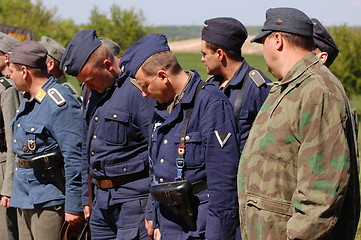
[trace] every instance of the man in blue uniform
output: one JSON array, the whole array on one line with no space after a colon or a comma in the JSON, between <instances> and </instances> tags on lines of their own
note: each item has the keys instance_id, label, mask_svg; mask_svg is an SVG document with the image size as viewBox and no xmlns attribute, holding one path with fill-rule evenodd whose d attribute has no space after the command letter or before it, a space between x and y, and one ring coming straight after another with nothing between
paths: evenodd
<instances>
[{"instance_id":1,"label":"man in blue uniform","mask_svg":"<svg viewBox=\"0 0 361 240\"><path fill-rule=\"evenodd\" d=\"M94 192L95 197L91 211L90 224L92 239L122 239L126 240L141 239L149 239L144 225L144 213L149 193L149 173L147 147L153 113L154 100L142 98L140 89L129 78L117 77L121 72L119 65L119 58L114 57L107 47L103 45L93 29L89 29L78 32L71 40L67 46L61 62L61 67L69 74L77 77L79 81L84 83L87 89L92 89L84 111L84 130L83 135L86 142L83 152L83 169L82 173L83 185L83 202L85 218L90 216L88 189L88 175L90 175L95 185Z\"/></svg>"},{"instance_id":2,"label":"man in blue uniform","mask_svg":"<svg viewBox=\"0 0 361 240\"><path fill-rule=\"evenodd\" d=\"M249 134L252 125L255 118L263 103L268 95L271 86L267 84L271 82L264 73L250 66L242 56L241 48L247 37L247 31L243 24L234 18L224 17L209 19L204 22L205 26L202 30L201 41L201 46L202 60L205 64L208 75L215 75L209 81L217 86L227 96L234 107L234 111L237 118L241 138L240 151L242 151Z\"/></svg>"},{"instance_id":3,"label":"man in blue uniform","mask_svg":"<svg viewBox=\"0 0 361 240\"><path fill-rule=\"evenodd\" d=\"M82 220L81 195L81 111L79 105L67 89L59 84L54 77L48 77L46 65L47 50L40 43L33 41L26 41L14 46L9 54L11 77L19 91L25 91L24 97L20 105L19 110L12 121L13 135L13 150L16 155L16 167L14 175L13 191L10 206L18 208L19 239L35 239L40 240L59 239L61 226L64 220L71 224L76 224Z\"/></svg>"},{"instance_id":4,"label":"man in blue uniform","mask_svg":"<svg viewBox=\"0 0 361 240\"><path fill-rule=\"evenodd\" d=\"M10 123L10 120L14 117L19 105L19 94L13 82L10 78L10 73L8 59L8 53L14 45L19 43L17 39L4 33L0 32L0 170L0 179L1 201L0 214L0 235L4 239L14 240L18 239L18 234L16 213L16 209L9 206L12 189L15 160L15 156L12 150L12 131Z\"/></svg>"},{"instance_id":5,"label":"man in blue uniform","mask_svg":"<svg viewBox=\"0 0 361 240\"><path fill-rule=\"evenodd\" d=\"M239 158L239 140L237 124L233 111L233 107L226 97L212 84L205 85L196 71L183 71L174 55L170 50L165 36L160 34L152 34L143 38L130 47L123 56L120 65L124 70L124 74L136 79L138 83L142 88L143 96L156 99L158 103L155 108L155 118L150 145L150 151L151 175L155 184L151 188L177 180L188 180L192 185L192 195L182 195L183 200L169 208L164 202L153 202L152 218L154 227L159 227L160 233L156 231L155 239L181 240L190 239L210 239L215 240L234 239L237 226L238 206L237 202L236 175ZM179 195L167 195L167 192L174 192L174 188L159 194L163 194L173 203ZM181 206L189 200L193 203L186 206ZM180 215L173 212L180 210Z\"/></svg>"}]
</instances>

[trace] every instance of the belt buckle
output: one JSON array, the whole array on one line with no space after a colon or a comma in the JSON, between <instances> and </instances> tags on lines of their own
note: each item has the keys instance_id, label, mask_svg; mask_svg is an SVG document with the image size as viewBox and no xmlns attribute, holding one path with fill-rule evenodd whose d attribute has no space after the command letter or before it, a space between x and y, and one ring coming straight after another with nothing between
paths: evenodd
<instances>
[{"instance_id":1,"label":"belt buckle","mask_svg":"<svg viewBox=\"0 0 361 240\"><path fill-rule=\"evenodd\" d=\"M101 184L101 188L110 189L108 188L113 188L113 184L111 180L102 180L100 186Z\"/></svg>"},{"instance_id":2,"label":"belt buckle","mask_svg":"<svg viewBox=\"0 0 361 240\"><path fill-rule=\"evenodd\" d=\"M108 189L113 187L113 184L111 180L98 180L94 179L93 181L96 186L103 189Z\"/></svg>"}]
</instances>

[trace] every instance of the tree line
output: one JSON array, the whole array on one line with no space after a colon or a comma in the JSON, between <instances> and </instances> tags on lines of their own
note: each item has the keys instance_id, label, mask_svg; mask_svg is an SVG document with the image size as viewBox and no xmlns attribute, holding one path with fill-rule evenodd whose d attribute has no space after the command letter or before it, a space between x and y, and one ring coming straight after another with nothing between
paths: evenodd
<instances>
[{"instance_id":1,"label":"tree line","mask_svg":"<svg viewBox=\"0 0 361 240\"><path fill-rule=\"evenodd\" d=\"M34 5L30 0L0 0L0 23L31 29L34 33L37 41L44 35L54 39L65 46L76 33L82 29L91 28L96 29L99 36L111 39L119 44L123 53L136 41L150 33L170 32L174 31L174 27L157 27L144 25L145 21L142 10L130 9L122 9L115 4L111 6L108 13L101 12L94 7L90 12L89 23L78 25L71 19L63 19L57 15L57 8L50 9L45 6L42 0L38 0ZM342 81L348 95L361 94L361 47L361 32L360 28L352 28L345 25L328 28L340 50L339 56L331 67L331 71ZM199 27L188 27L178 30L184 34L184 30L199 29ZM171 36L172 38L177 39L177 37Z\"/></svg>"}]
</instances>

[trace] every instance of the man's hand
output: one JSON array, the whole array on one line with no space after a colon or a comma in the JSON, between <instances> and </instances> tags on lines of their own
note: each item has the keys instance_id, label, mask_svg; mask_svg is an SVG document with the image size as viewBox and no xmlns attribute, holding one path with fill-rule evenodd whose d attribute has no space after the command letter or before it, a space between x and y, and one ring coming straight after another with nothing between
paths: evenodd
<instances>
[{"instance_id":1,"label":"man's hand","mask_svg":"<svg viewBox=\"0 0 361 240\"><path fill-rule=\"evenodd\" d=\"M154 229L154 234L153 239L156 240L160 240L161 238L161 236L159 228L155 228L157 229Z\"/></svg>"},{"instance_id":2,"label":"man's hand","mask_svg":"<svg viewBox=\"0 0 361 240\"><path fill-rule=\"evenodd\" d=\"M161 236L159 228L154 229L153 226L153 221L149 220L150 219L145 219L145 227L147 231L149 237L153 238L155 240L160 240L161 238Z\"/></svg>"},{"instance_id":3,"label":"man's hand","mask_svg":"<svg viewBox=\"0 0 361 240\"><path fill-rule=\"evenodd\" d=\"M10 197L5 196L1 196L0 205L4 207L9 208L10 201Z\"/></svg>"},{"instance_id":4,"label":"man's hand","mask_svg":"<svg viewBox=\"0 0 361 240\"><path fill-rule=\"evenodd\" d=\"M152 238L154 233L153 223L154 222L148 219L145 219L145 227L147 231L148 235L148 236Z\"/></svg>"},{"instance_id":5,"label":"man's hand","mask_svg":"<svg viewBox=\"0 0 361 240\"><path fill-rule=\"evenodd\" d=\"M84 219L85 217L85 219L90 217L91 213L90 207L87 205L83 207Z\"/></svg>"},{"instance_id":6,"label":"man's hand","mask_svg":"<svg viewBox=\"0 0 361 240\"><path fill-rule=\"evenodd\" d=\"M65 221L69 223L71 225L75 225L79 223L84 219L82 215L81 214L77 214L69 213L65 212Z\"/></svg>"}]
</instances>

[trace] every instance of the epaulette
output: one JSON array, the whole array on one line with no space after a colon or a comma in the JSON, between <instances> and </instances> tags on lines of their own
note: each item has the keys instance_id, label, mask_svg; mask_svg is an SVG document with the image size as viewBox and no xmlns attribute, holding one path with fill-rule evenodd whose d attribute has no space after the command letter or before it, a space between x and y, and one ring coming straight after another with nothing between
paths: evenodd
<instances>
[{"instance_id":1,"label":"epaulette","mask_svg":"<svg viewBox=\"0 0 361 240\"><path fill-rule=\"evenodd\" d=\"M260 71L258 71L254 69L255 70L250 71L249 74L250 77L257 87L259 87L266 83L265 79L263 77L259 72Z\"/></svg>"},{"instance_id":2,"label":"epaulette","mask_svg":"<svg viewBox=\"0 0 361 240\"><path fill-rule=\"evenodd\" d=\"M141 91L142 91L142 88L137 82L134 78L130 78L130 82Z\"/></svg>"},{"instance_id":3,"label":"epaulette","mask_svg":"<svg viewBox=\"0 0 361 240\"><path fill-rule=\"evenodd\" d=\"M52 100L59 106L65 105L66 101L64 98L57 89L53 88L50 88L48 91L48 93Z\"/></svg>"},{"instance_id":4,"label":"epaulette","mask_svg":"<svg viewBox=\"0 0 361 240\"><path fill-rule=\"evenodd\" d=\"M213 75L209 76L205 81L206 82L208 82L215 76Z\"/></svg>"},{"instance_id":5,"label":"epaulette","mask_svg":"<svg viewBox=\"0 0 361 240\"><path fill-rule=\"evenodd\" d=\"M4 89L6 89L12 86L12 85L5 77L1 77L0 80L0 85L4 87Z\"/></svg>"}]
</instances>

